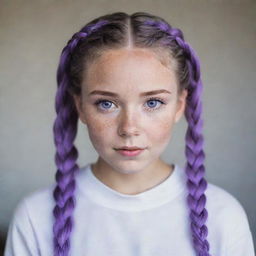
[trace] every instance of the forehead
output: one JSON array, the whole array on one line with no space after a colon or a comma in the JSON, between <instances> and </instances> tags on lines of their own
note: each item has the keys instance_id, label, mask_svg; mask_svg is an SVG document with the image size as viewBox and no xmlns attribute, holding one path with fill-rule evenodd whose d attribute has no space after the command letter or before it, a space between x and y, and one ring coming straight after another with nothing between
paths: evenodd
<instances>
[{"instance_id":1,"label":"forehead","mask_svg":"<svg viewBox=\"0 0 256 256\"><path fill-rule=\"evenodd\" d=\"M156 53L147 49L137 48L124 48L120 49L107 51L94 62L88 65L83 83L86 83L86 90L90 91L91 89L95 89L95 85L99 89L110 89L110 87L117 90L133 88L141 92L140 88L158 89L159 87L168 86L170 90L176 83L176 78L174 70L168 66L164 65Z\"/></svg>"}]
</instances>

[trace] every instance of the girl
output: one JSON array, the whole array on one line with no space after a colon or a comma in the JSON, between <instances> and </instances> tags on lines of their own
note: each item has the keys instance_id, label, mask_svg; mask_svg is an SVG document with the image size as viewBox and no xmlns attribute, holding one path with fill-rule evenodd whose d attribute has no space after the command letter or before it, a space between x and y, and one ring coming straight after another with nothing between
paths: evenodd
<instances>
[{"instance_id":1,"label":"girl","mask_svg":"<svg viewBox=\"0 0 256 256\"><path fill-rule=\"evenodd\" d=\"M221 188L206 182L205 175L201 112L202 108L201 98L202 88L199 61L191 46L185 41L182 31L169 25L164 19L144 12L139 12L129 15L123 12L118 12L102 16L93 20L72 36L62 52L57 73L58 90L56 96L56 107L57 117L54 124L54 139L56 147L55 159L57 168L56 179L57 184L30 194L19 203L9 228L5 252L5 256L21 255L62 256L66 255L79 256L151 256L156 255L195 256L254 256L254 251L251 232L246 213L238 200ZM176 164L167 164L160 158L170 139L174 124L179 121L184 112L188 125L186 140L186 166L182 168ZM79 169L77 163L78 153L74 143L77 131L78 118L86 125L92 143L99 155L96 163L90 163Z\"/></svg>"}]
</instances>

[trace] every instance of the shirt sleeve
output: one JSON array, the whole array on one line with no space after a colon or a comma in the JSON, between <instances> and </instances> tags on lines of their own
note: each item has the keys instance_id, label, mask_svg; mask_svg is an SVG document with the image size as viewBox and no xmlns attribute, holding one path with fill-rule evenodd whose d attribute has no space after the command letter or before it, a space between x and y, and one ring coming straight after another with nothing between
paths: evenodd
<instances>
[{"instance_id":1,"label":"shirt sleeve","mask_svg":"<svg viewBox=\"0 0 256 256\"><path fill-rule=\"evenodd\" d=\"M227 255L230 256L244 256L242 255L251 256L255 256L253 241L252 235L251 232L249 232L245 234L237 239L237 241L233 242L233 243L228 249Z\"/></svg>"},{"instance_id":2,"label":"shirt sleeve","mask_svg":"<svg viewBox=\"0 0 256 256\"><path fill-rule=\"evenodd\" d=\"M36 238L32 223L27 210L25 198L19 202L16 208L8 228L7 238L4 252L4 256L38 256L40 255Z\"/></svg>"},{"instance_id":3,"label":"shirt sleeve","mask_svg":"<svg viewBox=\"0 0 256 256\"><path fill-rule=\"evenodd\" d=\"M255 256L255 252L254 249L252 232L251 231L248 218L244 208L238 200L237 199L235 203L231 213L230 212L229 219L230 223L232 223L232 227L229 231L228 236L228 243L226 249L226 255L229 256Z\"/></svg>"}]
</instances>

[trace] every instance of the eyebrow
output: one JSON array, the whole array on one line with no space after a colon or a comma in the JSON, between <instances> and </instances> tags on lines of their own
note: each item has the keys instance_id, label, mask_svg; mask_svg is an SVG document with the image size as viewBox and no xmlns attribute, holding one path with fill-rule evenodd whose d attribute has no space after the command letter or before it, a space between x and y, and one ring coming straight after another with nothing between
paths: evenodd
<instances>
[{"instance_id":1,"label":"eyebrow","mask_svg":"<svg viewBox=\"0 0 256 256\"><path fill-rule=\"evenodd\" d=\"M118 94L108 91L95 90L89 93L90 97L92 95L97 95L97 94L101 95L117 97L119 96ZM163 89L158 89L160 90L157 90L145 92L140 93L141 98L142 97L152 95L163 93L167 93L171 94L171 92L167 90Z\"/></svg>"}]
</instances>

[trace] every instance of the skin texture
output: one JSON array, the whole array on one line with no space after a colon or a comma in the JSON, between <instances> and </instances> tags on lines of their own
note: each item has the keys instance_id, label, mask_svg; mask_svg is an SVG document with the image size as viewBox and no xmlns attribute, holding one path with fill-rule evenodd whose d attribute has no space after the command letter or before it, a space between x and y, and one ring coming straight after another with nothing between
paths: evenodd
<instances>
[{"instance_id":1,"label":"skin texture","mask_svg":"<svg viewBox=\"0 0 256 256\"><path fill-rule=\"evenodd\" d=\"M93 173L99 180L109 187L123 194L137 194L145 191L163 182L173 171L173 167L164 162L160 157L171 139L173 127L180 119L184 112L187 94L187 90L183 90L181 94L177 95L178 83L173 69L162 64L153 52L147 49L131 48L124 48L116 50L108 50L96 61L89 65L83 80L81 97L73 95L80 120L87 126L89 136L94 147L99 155L98 160L92 166ZM123 146L136 146L146 148L140 155L133 157L122 156L114 149ZM110 91L119 95L118 97L98 95L89 96L90 92L96 90ZM164 88L170 92L141 97L140 93ZM150 97L158 97L167 104L162 104L157 100L150 100ZM106 100L97 106L93 104L99 99Z\"/></svg>"}]
</instances>

